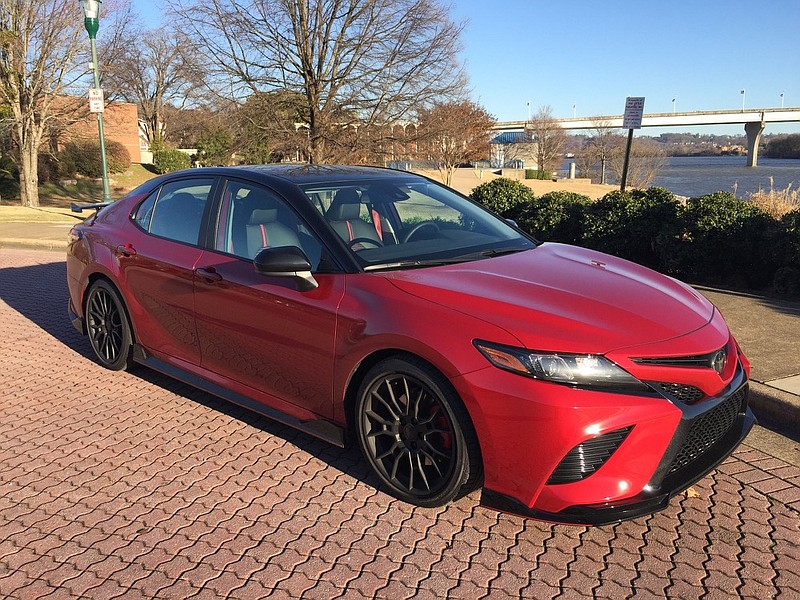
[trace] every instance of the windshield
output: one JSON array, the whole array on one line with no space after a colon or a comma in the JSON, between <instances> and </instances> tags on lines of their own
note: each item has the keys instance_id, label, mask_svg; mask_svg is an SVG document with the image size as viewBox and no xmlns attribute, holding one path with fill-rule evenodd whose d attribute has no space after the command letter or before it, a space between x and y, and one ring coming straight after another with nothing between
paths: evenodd
<instances>
[{"instance_id":1,"label":"windshield","mask_svg":"<svg viewBox=\"0 0 800 600\"><path fill-rule=\"evenodd\" d=\"M343 239L364 269L371 270L425 266L472 260L535 248L535 243L503 221L445 187L423 179L394 177L368 181L328 182L302 185L302 189L338 235Z\"/></svg>"}]
</instances>

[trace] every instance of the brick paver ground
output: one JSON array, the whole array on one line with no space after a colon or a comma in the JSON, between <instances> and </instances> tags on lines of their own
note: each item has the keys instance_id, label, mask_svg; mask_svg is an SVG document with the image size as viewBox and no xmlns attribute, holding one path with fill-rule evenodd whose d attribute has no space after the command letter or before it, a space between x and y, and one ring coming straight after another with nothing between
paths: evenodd
<instances>
[{"instance_id":1,"label":"brick paver ground","mask_svg":"<svg viewBox=\"0 0 800 600\"><path fill-rule=\"evenodd\" d=\"M341 450L227 404L153 372L110 373L92 362L88 342L73 330L66 319L65 269L62 254L4 249L0 253L0 597L204 598L405 598L603 597L746 598L800 597L800 470L744 444L713 476L706 477L659 514L612 526L593 528L558 526L501 514L479 507L475 493L443 509L416 509L378 491L355 450Z\"/></svg>"}]
</instances>

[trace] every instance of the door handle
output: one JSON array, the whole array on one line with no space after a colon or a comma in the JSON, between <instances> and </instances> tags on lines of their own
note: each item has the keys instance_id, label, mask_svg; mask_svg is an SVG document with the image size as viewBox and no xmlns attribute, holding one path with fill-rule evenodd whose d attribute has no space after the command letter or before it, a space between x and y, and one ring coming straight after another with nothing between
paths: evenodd
<instances>
[{"instance_id":1,"label":"door handle","mask_svg":"<svg viewBox=\"0 0 800 600\"><path fill-rule=\"evenodd\" d=\"M209 267L207 268L199 268L195 269L195 273L201 278L208 283L212 284L218 282L222 280L222 276L218 273L216 271L214 267Z\"/></svg>"},{"instance_id":2,"label":"door handle","mask_svg":"<svg viewBox=\"0 0 800 600\"><path fill-rule=\"evenodd\" d=\"M129 243L122 245L118 245L116 248L116 253L119 255L128 257L136 255L137 253L134 247Z\"/></svg>"}]
</instances>

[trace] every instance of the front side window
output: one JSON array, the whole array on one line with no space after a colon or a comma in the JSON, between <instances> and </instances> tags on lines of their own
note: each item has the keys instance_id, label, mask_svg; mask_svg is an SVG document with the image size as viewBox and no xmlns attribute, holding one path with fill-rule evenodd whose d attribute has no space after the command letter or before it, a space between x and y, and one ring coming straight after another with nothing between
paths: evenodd
<instances>
[{"instance_id":1,"label":"front side window","mask_svg":"<svg viewBox=\"0 0 800 600\"><path fill-rule=\"evenodd\" d=\"M197 245L201 228L203 215L213 186L213 179L189 179L167 183L153 193L138 207L133 219L140 228L154 235L179 242Z\"/></svg>"},{"instance_id":2,"label":"front side window","mask_svg":"<svg viewBox=\"0 0 800 600\"><path fill-rule=\"evenodd\" d=\"M303 250L315 271L320 261L321 245L312 234L292 208L280 197L268 189L248 183L230 180L225 187L220 204L213 249L251 261L262 249L269 248L293 246Z\"/></svg>"}]
</instances>

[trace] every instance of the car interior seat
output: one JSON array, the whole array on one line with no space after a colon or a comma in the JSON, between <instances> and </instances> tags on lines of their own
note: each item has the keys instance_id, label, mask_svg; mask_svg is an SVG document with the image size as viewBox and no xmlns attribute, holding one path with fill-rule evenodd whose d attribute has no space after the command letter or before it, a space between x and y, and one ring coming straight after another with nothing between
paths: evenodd
<instances>
[{"instance_id":1,"label":"car interior seat","mask_svg":"<svg viewBox=\"0 0 800 600\"><path fill-rule=\"evenodd\" d=\"M337 192L326 214L326 218L332 227L345 242L350 242L359 238L371 240L377 245L383 245L380 235L374 226L360 218L362 200L355 188L343 188Z\"/></svg>"},{"instance_id":2,"label":"car interior seat","mask_svg":"<svg viewBox=\"0 0 800 600\"><path fill-rule=\"evenodd\" d=\"M248 258L254 258L262 248L274 247L291 246L301 247L297 233L289 227L278 220L279 214L278 208L253 209L246 227L247 237Z\"/></svg>"}]
</instances>

